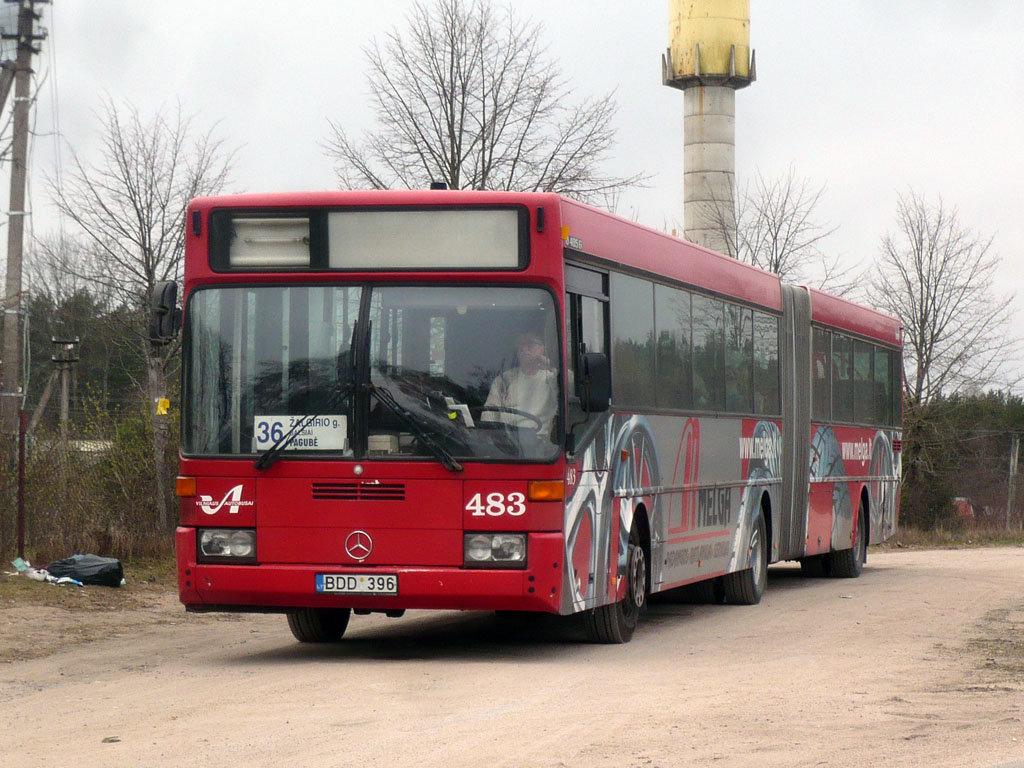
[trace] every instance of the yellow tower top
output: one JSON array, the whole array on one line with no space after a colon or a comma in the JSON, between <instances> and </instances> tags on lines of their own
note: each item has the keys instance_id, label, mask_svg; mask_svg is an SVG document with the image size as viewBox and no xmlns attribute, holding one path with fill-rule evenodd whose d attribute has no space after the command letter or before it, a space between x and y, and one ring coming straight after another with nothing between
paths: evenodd
<instances>
[{"instance_id":1,"label":"yellow tower top","mask_svg":"<svg viewBox=\"0 0 1024 768\"><path fill-rule=\"evenodd\" d=\"M670 0L669 18L670 46L663 60L663 79L665 84L684 89L696 85L725 85L734 88L743 88L756 78L753 54L750 48L750 17L749 0Z\"/></svg>"}]
</instances>

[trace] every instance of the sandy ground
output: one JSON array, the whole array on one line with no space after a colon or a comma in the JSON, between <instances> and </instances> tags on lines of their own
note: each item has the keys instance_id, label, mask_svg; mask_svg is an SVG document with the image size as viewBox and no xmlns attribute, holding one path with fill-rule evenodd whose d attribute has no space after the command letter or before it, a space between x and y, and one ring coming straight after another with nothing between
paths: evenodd
<instances>
[{"instance_id":1,"label":"sandy ground","mask_svg":"<svg viewBox=\"0 0 1024 768\"><path fill-rule=\"evenodd\" d=\"M773 566L765 599L756 607L654 604L630 645L588 646L577 621L544 619L520 624L482 613L420 612L398 619L355 617L343 642L327 647L294 643L281 616L188 616L165 590L155 590L116 610L59 606L0 606L0 648L10 661L0 664L0 751L8 765L128 766L132 765L423 766L797 766L1024 766L1024 548L875 552L859 580L806 579L791 565ZM51 637L55 626L66 628L58 640Z\"/></svg>"}]
</instances>

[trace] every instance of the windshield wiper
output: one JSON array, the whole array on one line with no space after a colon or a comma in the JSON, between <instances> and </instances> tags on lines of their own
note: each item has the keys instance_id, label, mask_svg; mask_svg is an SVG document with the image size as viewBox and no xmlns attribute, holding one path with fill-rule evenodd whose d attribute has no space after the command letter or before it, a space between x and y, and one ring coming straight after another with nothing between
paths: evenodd
<instances>
[{"instance_id":1,"label":"windshield wiper","mask_svg":"<svg viewBox=\"0 0 1024 768\"><path fill-rule=\"evenodd\" d=\"M398 403L388 389L370 383L370 391L380 402L405 423L421 442L440 462L447 469L453 472L461 472L464 468L450 453L425 431L420 421Z\"/></svg>"},{"instance_id":2,"label":"windshield wiper","mask_svg":"<svg viewBox=\"0 0 1024 768\"><path fill-rule=\"evenodd\" d=\"M322 414L314 413L305 416L298 421L269 448L260 455L253 464L257 470L267 469L275 463L285 449L302 433L305 428ZM350 396L353 389L350 376L348 385L341 388L329 398L327 414L342 405ZM342 366L341 361L342 355L339 355L339 372Z\"/></svg>"},{"instance_id":3,"label":"windshield wiper","mask_svg":"<svg viewBox=\"0 0 1024 768\"><path fill-rule=\"evenodd\" d=\"M267 469L274 464L281 454L307 426L321 414L314 413L306 416L299 420L270 447L260 455L254 463L254 467L259 470Z\"/></svg>"}]
</instances>

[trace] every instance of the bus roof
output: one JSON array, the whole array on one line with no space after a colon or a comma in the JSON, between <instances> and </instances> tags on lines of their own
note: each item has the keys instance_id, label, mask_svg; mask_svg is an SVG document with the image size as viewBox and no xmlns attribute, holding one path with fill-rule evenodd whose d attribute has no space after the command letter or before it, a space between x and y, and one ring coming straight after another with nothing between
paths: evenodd
<instances>
[{"instance_id":1,"label":"bus roof","mask_svg":"<svg viewBox=\"0 0 1024 768\"><path fill-rule=\"evenodd\" d=\"M713 293L781 311L781 290L778 276L737 260L675 237L566 198L559 198L561 202L562 222L571 238L578 238L582 252L607 260L666 277Z\"/></svg>"},{"instance_id":2,"label":"bus roof","mask_svg":"<svg viewBox=\"0 0 1024 768\"><path fill-rule=\"evenodd\" d=\"M523 193L492 191L458 190L328 190L324 191L303 191L276 193L250 193L194 198L190 207L203 209L240 207L265 208L306 208L344 206L410 206L443 205L524 205L530 207L555 204L560 196L549 193Z\"/></svg>"},{"instance_id":3,"label":"bus roof","mask_svg":"<svg viewBox=\"0 0 1024 768\"><path fill-rule=\"evenodd\" d=\"M611 213L553 193L452 190L336 190L280 193L255 193L196 198L190 206L191 210L240 207L247 208L330 207L334 206L523 205L531 209L542 207L558 212L558 220L571 248L612 265L618 264L719 295L777 311L782 310L781 283L777 275L660 231L633 222ZM901 328L898 320L882 313L812 288L811 293L812 321L893 345L901 344Z\"/></svg>"},{"instance_id":4,"label":"bus roof","mask_svg":"<svg viewBox=\"0 0 1024 768\"><path fill-rule=\"evenodd\" d=\"M559 198L562 211L562 224L568 226L569 236L579 238L582 251L602 259L620 263L715 293L781 311L781 281L777 275L700 246L569 199ZM902 328L898 320L883 313L813 288L808 288L811 295L812 321L895 346L902 344Z\"/></svg>"},{"instance_id":5,"label":"bus roof","mask_svg":"<svg viewBox=\"0 0 1024 768\"><path fill-rule=\"evenodd\" d=\"M902 342L902 326L896 318L836 296L811 288L811 316L812 322L844 330L894 346L900 346Z\"/></svg>"}]
</instances>

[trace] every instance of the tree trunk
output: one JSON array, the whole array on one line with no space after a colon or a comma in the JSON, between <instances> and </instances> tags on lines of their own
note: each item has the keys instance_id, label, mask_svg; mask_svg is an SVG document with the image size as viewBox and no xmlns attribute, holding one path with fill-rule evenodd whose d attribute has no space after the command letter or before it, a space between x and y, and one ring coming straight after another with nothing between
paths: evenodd
<instances>
[{"instance_id":1,"label":"tree trunk","mask_svg":"<svg viewBox=\"0 0 1024 768\"><path fill-rule=\"evenodd\" d=\"M170 436L170 428L168 416L159 414L157 406L159 399L166 397L166 379L165 362L157 350L150 349L147 353L147 380L148 390L147 405L151 420L155 477L154 492L159 525L162 532L169 531L169 506L166 483L166 454Z\"/></svg>"}]
</instances>

